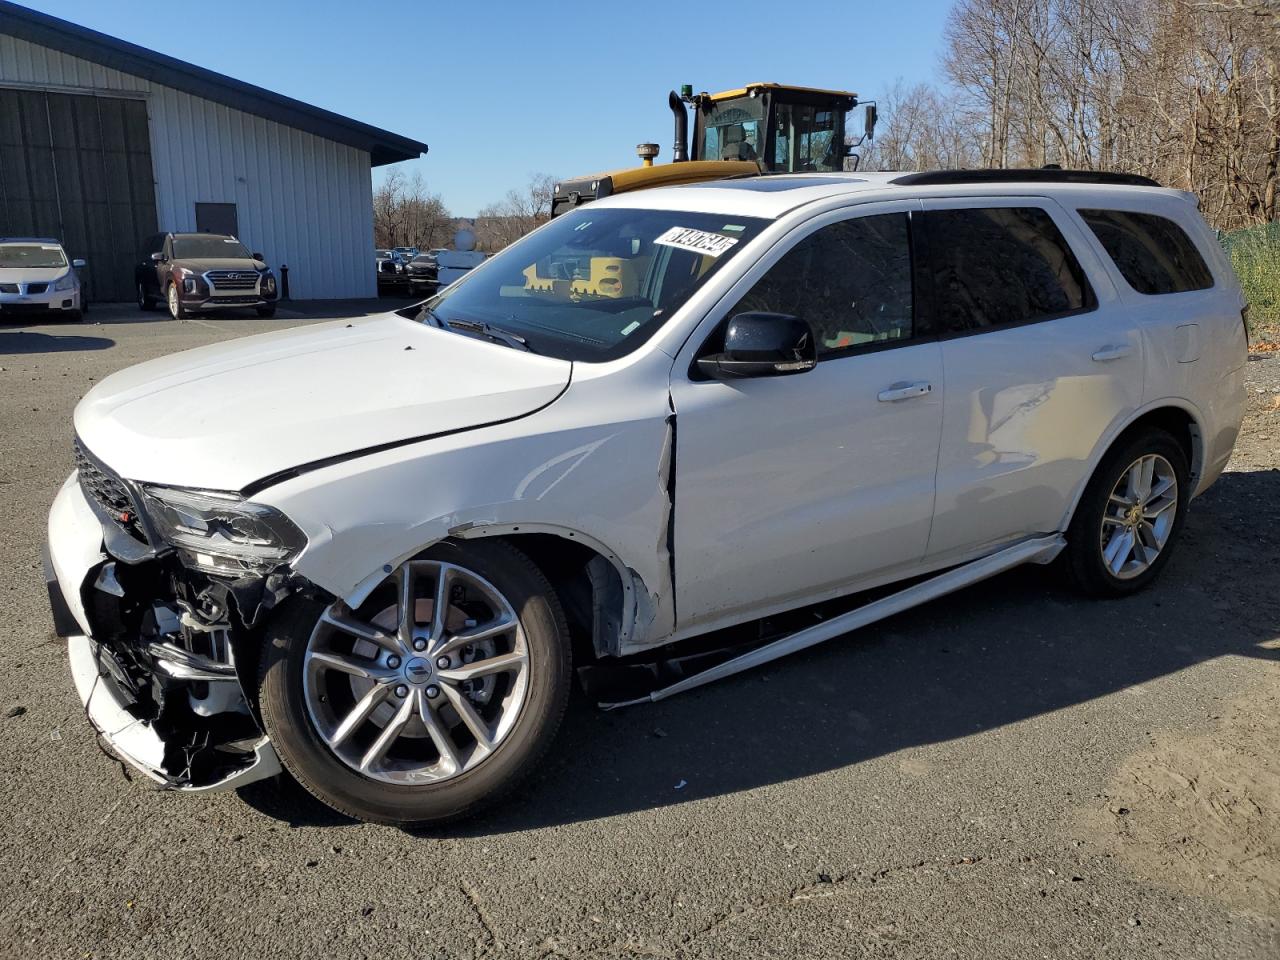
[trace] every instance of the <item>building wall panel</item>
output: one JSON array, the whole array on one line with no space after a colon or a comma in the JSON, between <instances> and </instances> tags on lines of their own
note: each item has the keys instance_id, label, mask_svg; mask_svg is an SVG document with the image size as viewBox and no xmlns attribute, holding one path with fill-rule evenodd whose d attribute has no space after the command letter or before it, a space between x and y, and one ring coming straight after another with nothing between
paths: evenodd
<instances>
[{"instance_id":1,"label":"building wall panel","mask_svg":"<svg viewBox=\"0 0 1280 960\"><path fill-rule=\"evenodd\" d=\"M262 251L273 266L289 265L291 296L301 299L375 296L370 158L367 152L7 35L0 35L0 85L62 88L69 92L136 95L146 103L157 219L160 230L194 231L196 202L236 203L241 239L253 249ZM104 116L103 136L111 138L111 125ZM119 130L120 149L130 140ZM137 157L123 156L122 163L137 163ZM122 118L114 123L138 122Z\"/></svg>"}]
</instances>

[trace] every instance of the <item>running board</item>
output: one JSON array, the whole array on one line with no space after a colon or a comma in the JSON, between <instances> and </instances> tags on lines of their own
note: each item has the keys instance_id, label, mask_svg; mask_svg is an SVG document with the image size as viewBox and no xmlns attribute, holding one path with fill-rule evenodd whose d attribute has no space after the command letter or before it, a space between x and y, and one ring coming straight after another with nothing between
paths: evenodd
<instances>
[{"instance_id":1,"label":"running board","mask_svg":"<svg viewBox=\"0 0 1280 960\"><path fill-rule=\"evenodd\" d=\"M637 699L598 705L606 710L659 701L769 662L829 640L968 586L1025 563L1048 564L1067 545L1061 534L1022 542L956 568L826 621L796 632Z\"/></svg>"}]
</instances>

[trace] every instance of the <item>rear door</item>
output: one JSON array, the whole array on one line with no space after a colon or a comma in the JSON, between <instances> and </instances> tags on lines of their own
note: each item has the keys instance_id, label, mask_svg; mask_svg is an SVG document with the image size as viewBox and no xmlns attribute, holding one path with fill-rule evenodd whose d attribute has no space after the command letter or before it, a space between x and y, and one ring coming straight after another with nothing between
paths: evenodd
<instances>
[{"instance_id":1,"label":"rear door","mask_svg":"<svg viewBox=\"0 0 1280 960\"><path fill-rule=\"evenodd\" d=\"M678 629L682 634L753 616L827 593L847 592L851 583L910 568L923 557L928 537L942 407L940 345L921 329L914 299L911 238L916 201L868 205L824 216L803 226L742 278L682 352L672 373L672 394L677 420L674 544ZM697 354L719 352L728 317L748 311L787 313L809 321L818 339L819 361L813 371L791 376L722 380L700 378L693 362Z\"/></svg>"},{"instance_id":2,"label":"rear door","mask_svg":"<svg viewBox=\"0 0 1280 960\"><path fill-rule=\"evenodd\" d=\"M1003 198L925 201L931 289L941 340L946 396L938 466L935 516L927 554L936 560L985 552L1004 542L1061 529L1097 444L1116 420L1139 407L1142 396L1142 342L1131 311L1124 309L1113 284L1075 221L1053 200L1041 198Z\"/></svg>"}]
</instances>

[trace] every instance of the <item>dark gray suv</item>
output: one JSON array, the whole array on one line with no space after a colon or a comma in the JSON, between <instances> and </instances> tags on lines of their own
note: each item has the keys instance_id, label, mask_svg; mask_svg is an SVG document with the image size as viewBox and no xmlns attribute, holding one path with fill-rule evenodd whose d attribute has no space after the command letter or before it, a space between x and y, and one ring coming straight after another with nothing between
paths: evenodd
<instances>
[{"instance_id":1,"label":"dark gray suv","mask_svg":"<svg viewBox=\"0 0 1280 960\"><path fill-rule=\"evenodd\" d=\"M139 308L152 311L158 302L166 303L172 318L179 319L202 310L235 308L254 308L260 317L274 316L277 297L277 281L260 252L251 252L234 236L203 233L165 233L152 236L143 242L135 272L135 283Z\"/></svg>"}]
</instances>

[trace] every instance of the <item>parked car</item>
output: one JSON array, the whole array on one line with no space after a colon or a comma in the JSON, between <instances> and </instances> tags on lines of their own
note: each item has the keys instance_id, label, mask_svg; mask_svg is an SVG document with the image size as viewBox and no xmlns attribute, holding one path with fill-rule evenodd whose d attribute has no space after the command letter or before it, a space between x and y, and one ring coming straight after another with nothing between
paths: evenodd
<instances>
[{"instance_id":1,"label":"parked car","mask_svg":"<svg viewBox=\"0 0 1280 960\"><path fill-rule=\"evenodd\" d=\"M1148 585L1170 559L1191 502L1223 472L1242 420L1246 341L1241 292L1217 242L1186 195L1137 178L1061 171L781 176L618 194L550 221L419 306L205 347L113 374L89 392L75 411L75 465L49 515L50 598L87 716L117 753L163 785L182 790L227 789L286 769L326 804L360 819L401 824L448 820L495 800L538 764L563 716L575 665L598 669L630 656L659 660L680 641L894 583L896 591L648 695L655 698L796 649L1025 562L1059 561L1064 577L1091 596L1120 597Z\"/></svg>"},{"instance_id":2,"label":"parked car","mask_svg":"<svg viewBox=\"0 0 1280 960\"><path fill-rule=\"evenodd\" d=\"M38 319L78 319L89 308L77 271L87 265L83 259L71 260L58 240L47 238L0 238L0 319L22 316Z\"/></svg>"},{"instance_id":3,"label":"parked car","mask_svg":"<svg viewBox=\"0 0 1280 960\"><path fill-rule=\"evenodd\" d=\"M254 308L260 317L274 316L278 295L276 278L261 253L251 252L234 236L206 233L162 233L146 238L139 252L135 275L138 306L143 310L154 310L158 301L165 303L173 319L181 319L198 312L234 308Z\"/></svg>"},{"instance_id":4,"label":"parked car","mask_svg":"<svg viewBox=\"0 0 1280 960\"><path fill-rule=\"evenodd\" d=\"M426 290L437 285L438 275L437 254L433 251L426 253L419 254L406 264L405 270L409 283L414 290Z\"/></svg>"},{"instance_id":5,"label":"parked car","mask_svg":"<svg viewBox=\"0 0 1280 960\"><path fill-rule=\"evenodd\" d=\"M407 263L419 254L419 249L416 247L406 246L394 247L392 252L397 255L402 262Z\"/></svg>"}]
</instances>

